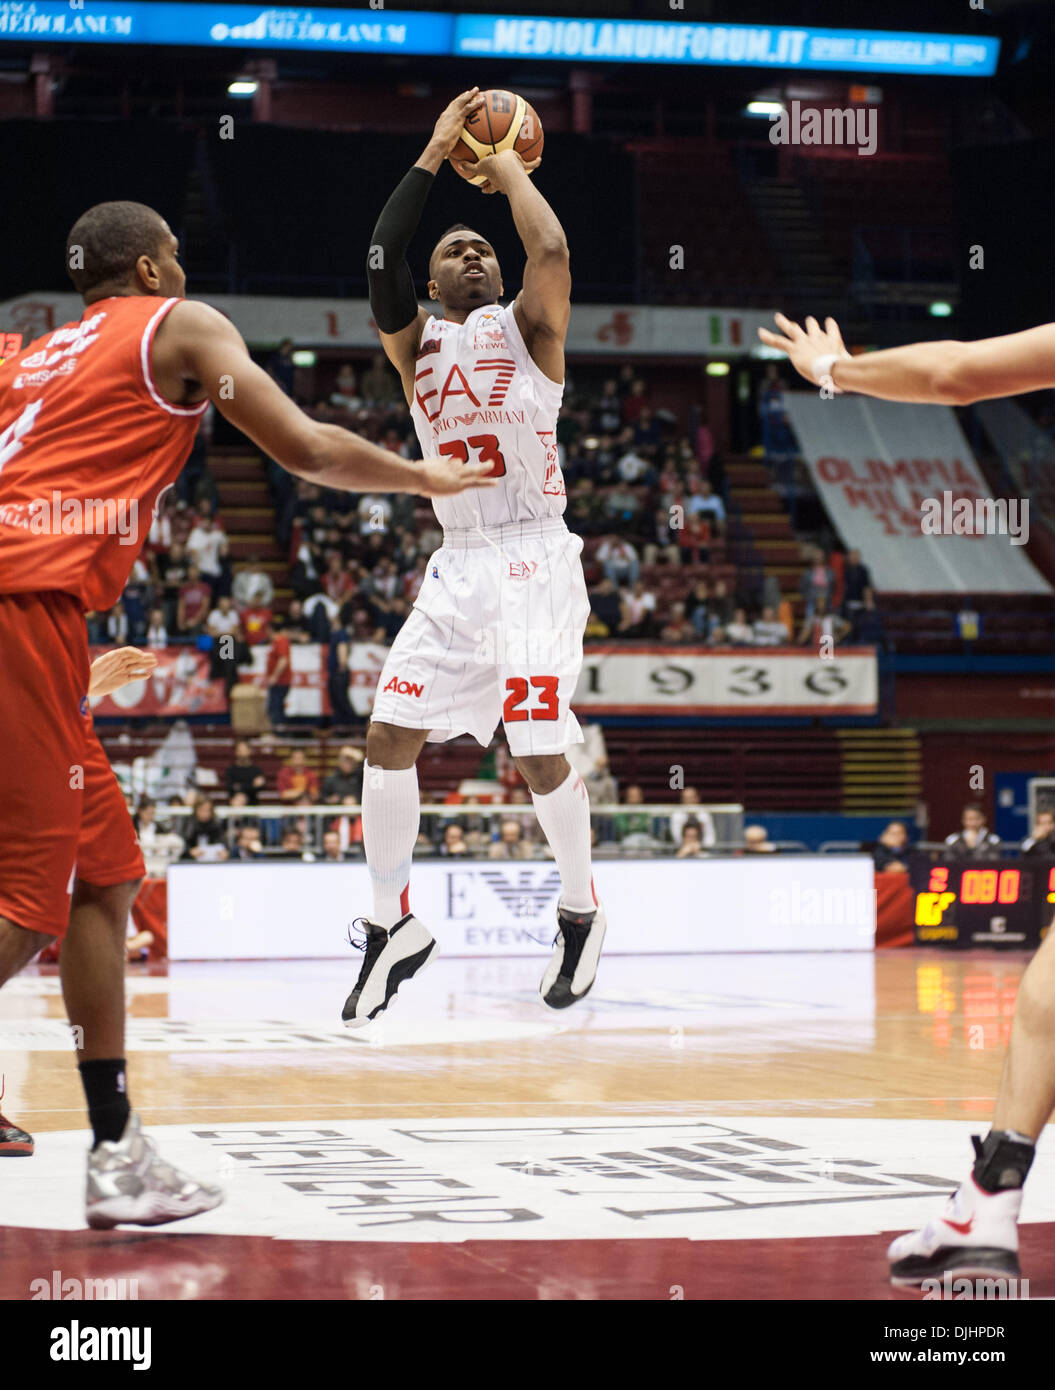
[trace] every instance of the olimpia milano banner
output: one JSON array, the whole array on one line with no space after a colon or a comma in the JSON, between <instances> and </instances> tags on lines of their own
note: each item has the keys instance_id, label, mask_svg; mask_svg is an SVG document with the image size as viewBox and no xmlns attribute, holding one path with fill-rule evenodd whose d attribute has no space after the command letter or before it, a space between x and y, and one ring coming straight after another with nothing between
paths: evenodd
<instances>
[{"instance_id":1,"label":"olimpia milano banner","mask_svg":"<svg viewBox=\"0 0 1055 1390\"><path fill-rule=\"evenodd\" d=\"M1003 510L997 505L950 407L904 404L851 396L824 399L813 391L785 393L785 410L809 467L815 487L844 546L859 549L879 592L1047 593L1051 587L1027 558L1028 514L1018 501Z\"/></svg>"},{"instance_id":2,"label":"olimpia milano banner","mask_svg":"<svg viewBox=\"0 0 1055 1390\"><path fill-rule=\"evenodd\" d=\"M572 353L685 356L746 355L757 345L757 327L772 325L773 311L699 308L670 308L614 305L573 307L567 348ZM205 300L230 319L252 347L272 347L288 336L297 347L377 349L380 339L367 299L291 298L214 294ZM19 332L27 342L81 317L83 305L77 294L43 292L22 296L0 303L0 348L8 335Z\"/></svg>"}]
</instances>

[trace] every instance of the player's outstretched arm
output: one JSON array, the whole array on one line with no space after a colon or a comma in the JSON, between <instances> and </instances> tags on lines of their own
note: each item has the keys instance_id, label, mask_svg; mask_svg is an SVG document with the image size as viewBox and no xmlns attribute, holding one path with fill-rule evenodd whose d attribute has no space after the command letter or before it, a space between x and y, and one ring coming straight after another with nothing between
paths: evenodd
<instances>
[{"instance_id":1,"label":"player's outstretched arm","mask_svg":"<svg viewBox=\"0 0 1055 1390\"><path fill-rule=\"evenodd\" d=\"M484 191L502 192L507 196L517 230L527 256L522 289L515 302L514 313L533 359L546 375L559 383L564 378L564 348L570 316L571 275L569 250L565 233L556 214L529 177L540 161L525 163L517 151L507 150L480 160L468 171L487 176Z\"/></svg>"},{"instance_id":2,"label":"player's outstretched arm","mask_svg":"<svg viewBox=\"0 0 1055 1390\"><path fill-rule=\"evenodd\" d=\"M199 384L219 411L265 453L290 472L323 486L352 491L403 492L431 496L460 492L468 487L493 486L483 478L491 465L480 463L465 464L450 458L426 459L417 463L403 459L338 426L315 422L290 400L262 368L253 363L241 335L223 315L204 303L183 300L172 309L159 327L153 346L154 379Z\"/></svg>"},{"instance_id":3,"label":"player's outstretched arm","mask_svg":"<svg viewBox=\"0 0 1055 1390\"><path fill-rule=\"evenodd\" d=\"M418 226L436 174L459 140L466 121L483 100L477 87L460 94L444 110L423 153L396 188L381 213L373 231L367 266L371 310L379 329L383 350L400 374L408 402L412 402L415 361L428 312L418 305L413 276L406 259L407 248Z\"/></svg>"},{"instance_id":4,"label":"player's outstretched arm","mask_svg":"<svg viewBox=\"0 0 1055 1390\"><path fill-rule=\"evenodd\" d=\"M779 313L776 320L780 333L759 329L761 341L786 352L796 369L807 380L819 386L827 376L838 390L855 392L887 400L954 405L961 405L1055 386L1055 323L1014 334L971 342L945 341L917 344L851 357L846 351L836 322L829 318L822 329L815 319L808 317L803 328Z\"/></svg>"}]
</instances>

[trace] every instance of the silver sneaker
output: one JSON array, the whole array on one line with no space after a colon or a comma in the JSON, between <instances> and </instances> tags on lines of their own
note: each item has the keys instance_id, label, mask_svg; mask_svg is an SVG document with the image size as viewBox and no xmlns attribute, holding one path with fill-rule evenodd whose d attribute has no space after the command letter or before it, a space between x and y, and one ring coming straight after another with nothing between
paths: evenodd
<instances>
[{"instance_id":1,"label":"silver sneaker","mask_svg":"<svg viewBox=\"0 0 1055 1390\"><path fill-rule=\"evenodd\" d=\"M120 1141L103 1141L88 1154L86 1209L87 1223L92 1229L110 1229L120 1224L154 1226L178 1220L213 1209L223 1202L224 1194L220 1188L194 1179L168 1164L159 1156L153 1141L143 1134L139 1117L133 1111Z\"/></svg>"}]
</instances>

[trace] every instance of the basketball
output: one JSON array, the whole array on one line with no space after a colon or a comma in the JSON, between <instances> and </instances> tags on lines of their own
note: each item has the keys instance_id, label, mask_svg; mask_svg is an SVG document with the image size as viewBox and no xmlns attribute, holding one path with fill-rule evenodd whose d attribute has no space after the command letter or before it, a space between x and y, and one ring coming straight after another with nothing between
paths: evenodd
<instances>
[{"instance_id":1,"label":"basketball","mask_svg":"<svg viewBox=\"0 0 1055 1390\"><path fill-rule=\"evenodd\" d=\"M541 156L544 140L542 124L533 107L520 95L504 90L489 90L483 93L484 102L470 117L462 131L462 136L451 155L452 160L474 163L479 159L506 149L515 149L527 163ZM470 183L481 185L486 181L483 176L467 177Z\"/></svg>"}]
</instances>

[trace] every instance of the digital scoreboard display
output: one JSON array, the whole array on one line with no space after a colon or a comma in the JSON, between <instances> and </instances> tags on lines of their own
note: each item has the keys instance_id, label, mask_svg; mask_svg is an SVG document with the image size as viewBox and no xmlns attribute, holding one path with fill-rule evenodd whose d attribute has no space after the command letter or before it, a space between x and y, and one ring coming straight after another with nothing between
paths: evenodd
<instances>
[{"instance_id":1,"label":"digital scoreboard display","mask_svg":"<svg viewBox=\"0 0 1055 1390\"><path fill-rule=\"evenodd\" d=\"M952 946L967 949L980 946L1016 949L1036 949L1055 915L1055 861L1024 859L1015 862L955 860L937 861L919 854L910 861L910 875L914 896L914 927L916 944Z\"/></svg>"}]
</instances>

